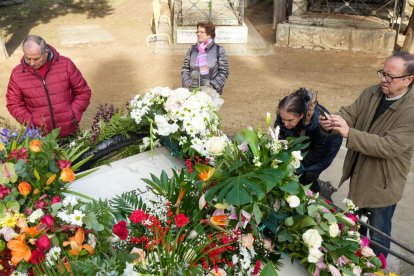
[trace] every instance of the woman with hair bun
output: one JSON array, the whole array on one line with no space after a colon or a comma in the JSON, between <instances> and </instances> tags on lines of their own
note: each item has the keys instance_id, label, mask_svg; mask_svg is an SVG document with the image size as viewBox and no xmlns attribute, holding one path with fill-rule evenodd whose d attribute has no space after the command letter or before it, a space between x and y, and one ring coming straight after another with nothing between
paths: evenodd
<instances>
[{"instance_id":1,"label":"woman with hair bun","mask_svg":"<svg viewBox=\"0 0 414 276\"><path fill-rule=\"evenodd\" d=\"M277 118L274 125L280 127L280 139L285 139L289 137L309 136L309 145L304 158L302 162L303 167L301 171L297 171L298 174L301 174L299 182L304 185L312 184L311 189L314 192L320 192L320 187L318 183L319 176L325 169L329 167L338 152L342 142L342 137L339 135L327 135L323 133L320 127L318 118L320 115L325 116L329 116L328 110L317 102L316 94L311 91L301 87L300 89L285 97L279 102L277 110Z\"/></svg>"},{"instance_id":2,"label":"woman with hair bun","mask_svg":"<svg viewBox=\"0 0 414 276\"><path fill-rule=\"evenodd\" d=\"M181 76L182 74L182 86L186 88L191 88L193 84L192 75L196 72L195 76L199 77L199 83L197 80L197 86L204 86L213 88L220 94L222 94L225 82L229 74L228 60L225 51L223 47L215 43L215 25L211 22L199 22L197 25L197 43L190 48L186 55L182 69Z\"/></svg>"}]
</instances>

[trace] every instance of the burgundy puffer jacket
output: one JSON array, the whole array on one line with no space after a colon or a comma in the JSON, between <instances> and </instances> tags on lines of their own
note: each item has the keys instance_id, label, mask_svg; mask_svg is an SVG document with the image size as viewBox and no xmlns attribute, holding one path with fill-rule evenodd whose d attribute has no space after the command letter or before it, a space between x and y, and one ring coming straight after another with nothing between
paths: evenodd
<instances>
[{"instance_id":1,"label":"burgundy puffer jacket","mask_svg":"<svg viewBox=\"0 0 414 276\"><path fill-rule=\"evenodd\" d=\"M77 129L83 113L89 105L91 95L91 91L86 81L75 65L70 59L60 55L54 48L48 45L49 50L52 52L53 56L49 56L50 64L44 80L38 72L26 64L23 57L21 63L13 69L8 86L6 97L7 107L10 113L19 123L43 128L45 131L49 132L55 128L60 128L60 132L59 137L64 137L75 133Z\"/></svg>"}]
</instances>

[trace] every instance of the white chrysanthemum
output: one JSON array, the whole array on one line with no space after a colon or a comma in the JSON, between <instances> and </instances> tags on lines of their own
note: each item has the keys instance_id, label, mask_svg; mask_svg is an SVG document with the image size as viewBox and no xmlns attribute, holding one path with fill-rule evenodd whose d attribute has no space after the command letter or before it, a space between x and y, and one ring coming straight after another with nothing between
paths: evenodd
<instances>
[{"instance_id":1,"label":"white chrysanthemum","mask_svg":"<svg viewBox=\"0 0 414 276\"><path fill-rule=\"evenodd\" d=\"M73 207L78 203L78 201L76 197L72 196L67 196L63 199L62 203L64 207L66 207L70 205Z\"/></svg>"},{"instance_id":2,"label":"white chrysanthemum","mask_svg":"<svg viewBox=\"0 0 414 276\"><path fill-rule=\"evenodd\" d=\"M80 226L82 226L83 223L82 220L85 215L81 211L77 210L74 210L74 213L69 216L70 222L70 224Z\"/></svg>"},{"instance_id":3,"label":"white chrysanthemum","mask_svg":"<svg viewBox=\"0 0 414 276\"><path fill-rule=\"evenodd\" d=\"M64 221L64 222L69 223L70 223L70 219L69 215L67 215L66 211L62 211L57 213L57 217Z\"/></svg>"},{"instance_id":4,"label":"white chrysanthemum","mask_svg":"<svg viewBox=\"0 0 414 276\"><path fill-rule=\"evenodd\" d=\"M37 209L28 217L28 221L31 223L34 223L44 215L44 211L43 213L42 209Z\"/></svg>"},{"instance_id":5,"label":"white chrysanthemum","mask_svg":"<svg viewBox=\"0 0 414 276\"><path fill-rule=\"evenodd\" d=\"M56 246L52 247L46 255L46 263L50 266L54 265L59 258L60 260L61 248L59 247Z\"/></svg>"},{"instance_id":6,"label":"white chrysanthemum","mask_svg":"<svg viewBox=\"0 0 414 276\"><path fill-rule=\"evenodd\" d=\"M170 124L165 116L160 115L156 115L154 119L157 128L156 131L157 133L162 136L168 136L178 131L178 126L176 123Z\"/></svg>"}]
</instances>

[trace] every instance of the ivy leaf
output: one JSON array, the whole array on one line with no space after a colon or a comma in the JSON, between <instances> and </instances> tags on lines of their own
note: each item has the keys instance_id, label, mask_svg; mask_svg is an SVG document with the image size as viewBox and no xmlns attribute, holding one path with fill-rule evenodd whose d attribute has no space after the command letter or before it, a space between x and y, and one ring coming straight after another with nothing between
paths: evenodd
<instances>
[{"instance_id":1,"label":"ivy leaf","mask_svg":"<svg viewBox=\"0 0 414 276\"><path fill-rule=\"evenodd\" d=\"M315 217L317 216L318 212L318 208L314 205L309 205L307 208L307 209L309 216L316 218Z\"/></svg>"},{"instance_id":2,"label":"ivy leaf","mask_svg":"<svg viewBox=\"0 0 414 276\"><path fill-rule=\"evenodd\" d=\"M26 178L28 175L27 170L26 172L27 166L27 165L24 161L20 159L15 165L15 168L17 175L23 178Z\"/></svg>"},{"instance_id":3,"label":"ivy leaf","mask_svg":"<svg viewBox=\"0 0 414 276\"><path fill-rule=\"evenodd\" d=\"M310 216L306 216L302 218L299 225L300 225L301 228L305 228L307 227L316 225L316 224L315 220L311 217Z\"/></svg>"}]
</instances>

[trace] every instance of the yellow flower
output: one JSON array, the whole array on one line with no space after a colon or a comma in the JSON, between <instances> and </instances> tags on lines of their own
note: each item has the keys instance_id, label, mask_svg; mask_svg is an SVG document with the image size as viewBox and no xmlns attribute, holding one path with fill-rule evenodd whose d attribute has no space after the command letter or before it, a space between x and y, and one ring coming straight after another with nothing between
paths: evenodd
<instances>
[{"instance_id":1,"label":"yellow flower","mask_svg":"<svg viewBox=\"0 0 414 276\"><path fill-rule=\"evenodd\" d=\"M4 217L0 219L0 222L1 228L6 227L14 228L16 224L16 217L9 213L6 213Z\"/></svg>"},{"instance_id":2,"label":"yellow flower","mask_svg":"<svg viewBox=\"0 0 414 276\"><path fill-rule=\"evenodd\" d=\"M31 151L36 153L41 151L42 142L40 140L36 139L31 141L29 147Z\"/></svg>"},{"instance_id":3,"label":"yellow flower","mask_svg":"<svg viewBox=\"0 0 414 276\"><path fill-rule=\"evenodd\" d=\"M0 143L0 151L4 151L6 149L3 143L1 141Z\"/></svg>"},{"instance_id":4,"label":"yellow flower","mask_svg":"<svg viewBox=\"0 0 414 276\"><path fill-rule=\"evenodd\" d=\"M52 174L48 179L46 183L47 186L51 184L55 181L56 177L56 174Z\"/></svg>"}]
</instances>

